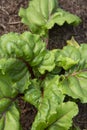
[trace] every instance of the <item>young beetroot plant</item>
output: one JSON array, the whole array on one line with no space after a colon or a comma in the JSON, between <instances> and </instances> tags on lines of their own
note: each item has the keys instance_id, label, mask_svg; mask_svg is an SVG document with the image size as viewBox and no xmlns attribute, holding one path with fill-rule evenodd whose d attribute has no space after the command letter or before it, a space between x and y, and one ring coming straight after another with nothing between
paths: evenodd
<instances>
[{"instance_id":1,"label":"young beetroot plant","mask_svg":"<svg viewBox=\"0 0 87 130\"><path fill-rule=\"evenodd\" d=\"M31 32L27 31L22 34L12 33L6 34L0 37L0 130L22 130L20 123L20 112L17 101L19 95L21 94L23 99L28 102L35 106L37 110L37 114L33 123L31 130L78 130L80 129L75 127L72 120L74 116L78 114L78 107L76 103L80 100L83 104L87 102L87 84L86 86L87 80L87 45L85 44L79 45L73 38L67 42L68 44L63 49L59 49L49 50L46 47L46 43L44 39L48 40L48 33L49 29L53 27L55 23L61 26L66 22L67 24L77 25L81 22L80 18L61 9L58 5L57 0L33 0L29 2L29 7L26 9L20 9L19 14L22 18L22 22L29 26Z\"/></svg>"}]
</instances>

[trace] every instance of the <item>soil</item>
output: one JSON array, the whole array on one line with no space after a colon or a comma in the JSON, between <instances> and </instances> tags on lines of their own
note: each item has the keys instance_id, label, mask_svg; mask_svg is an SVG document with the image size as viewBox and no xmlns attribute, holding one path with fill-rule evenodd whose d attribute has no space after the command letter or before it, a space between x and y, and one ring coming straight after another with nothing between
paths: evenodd
<instances>
[{"instance_id":1,"label":"soil","mask_svg":"<svg viewBox=\"0 0 87 130\"><path fill-rule=\"evenodd\" d=\"M82 21L82 23L77 27L73 27L65 24L63 27L60 27L56 25L50 30L49 35L49 41L48 48L51 49L58 48L62 48L65 44L66 46L66 40L70 39L72 35L73 37L74 35L75 39L79 42L79 44L83 43L87 43L87 0L75 0L69 1L71 0L59 0L59 5L64 9L77 15L81 17ZM27 7L28 5L28 1L30 0L0 0L0 35L2 35L9 32L16 32L21 33L28 29L27 28L27 27L20 22L20 18L18 16L18 12L21 6L22 7ZM27 103L23 103L25 102L20 98L19 100L19 104L21 111L21 122L23 129L24 130L30 130L31 128L31 126L37 112L35 108L31 105ZM79 103L78 105L79 107L79 113L74 120L75 124L79 126L81 129L82 130L87 130L87 104L83 104L85 105Z\"/></svg>"}]
</instances>

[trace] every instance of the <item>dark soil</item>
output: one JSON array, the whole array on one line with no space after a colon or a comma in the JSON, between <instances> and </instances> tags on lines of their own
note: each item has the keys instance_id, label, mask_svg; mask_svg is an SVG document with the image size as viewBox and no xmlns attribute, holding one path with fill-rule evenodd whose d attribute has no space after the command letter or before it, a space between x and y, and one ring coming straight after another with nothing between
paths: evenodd
<instances>
[{"instance_id":1,"label":"dark soil","mask_svg":"<svg viewBox=\"0 0 87 130\"><path fill-rule=\"evenodd\" d=\"M76 27L72 27L65 24L63 27L58 27L60 26L55 25L53 29L50 30L49 35L50 35L49 39L49 43L48 48L50 49L57 48L61 48L66 44L66 40L71 38L71 36L74 36L76 40L80 43L87 43L87 0L59 0L59 2L60 6L66 10L71 12L81 17L81 18L83 22L79 25L81 26ZM20 33L25 31L26 29L27 31L27 27L20 22L20 18L18 16L18 11L20 8L21 7L27 7L28 5L28 1L30 0L0 0L0 35L10 32L16 32ZM24 103L22 99L19 99L19 105L21 109L21 121L23 128L23 130L30 130L32 123L36 114L36 110L34 107L27 103ZM75 119L74 120L75 124L79 126L80 126L81 130L87 130L87 104L78 104L79 106L79 113Z\"/></svg>"},{"instance_id":2,"label":"dark soil","mask_svg":"<svg viewBox=\"0 0 87 130\"><path fill-rule=\"evenodd\" d=\"M55 25L55 26L50 32L50 39L49 46L50 50L52 48L56 48L60 47L61 49L65 44L66 46L66 40L72 38L70 37L74 36L76 40L80 43L87 43L87 0L70 0L72 1L68 0L59 0L59 3L62 8L72 13L77 15L82 19L82 23L77 27L73 27L66 25L62 26L64 27L59 27Z\"/></svg>"}]
</instances>

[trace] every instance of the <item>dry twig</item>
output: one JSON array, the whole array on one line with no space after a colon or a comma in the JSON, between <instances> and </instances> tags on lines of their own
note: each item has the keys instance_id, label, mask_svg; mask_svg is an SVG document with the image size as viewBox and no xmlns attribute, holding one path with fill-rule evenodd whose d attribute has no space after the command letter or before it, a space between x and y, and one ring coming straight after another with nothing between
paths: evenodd
<instances>
[{"instance_id":1,"label":"dry twig","mask_svg":"<svg viewBox=\"0 0 87 130\"><path fill-rule=\"evenodd\" d=\"M20 24L22 22L20 21L16 21L14 22L10 22L7 24L11 25Z\"/></svg>"},{"instance_id":2,"label":"dry twig","mask_svg":"<svg viewBox=\"0 0 87 130\"><path fill-rule=\"evenodd\" d=\"M6 7L0 6L0 10L1 10L7 14L8 15L9 15L8 11L4 8Z\"/></svg>"},{"instance_id":3,"label":"dry twig","mask_svg":"<svg viewBox=\"0 0 87 130\"><path fill-rule=\"evenodd\" d=\"M5 31L6 27L4 24L0 24L0 25Z\"/></svg>"}]
</instances>

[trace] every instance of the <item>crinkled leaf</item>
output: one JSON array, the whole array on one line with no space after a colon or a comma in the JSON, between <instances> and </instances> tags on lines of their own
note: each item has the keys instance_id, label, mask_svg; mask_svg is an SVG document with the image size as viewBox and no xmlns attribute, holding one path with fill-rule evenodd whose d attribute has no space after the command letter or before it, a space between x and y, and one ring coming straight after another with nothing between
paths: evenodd
<instances>
[{"instance_id":1,"label":"crinkled leaf","mask_svg":"<svg viewBox=\"0 0 87 130\"><path fill-rule=\"evenodd\" d=\"M7 75L3 75L0 71L0 114L6 110L9 106L14 98L16 97L18 92L15 90L15 84L13 83L12 82L9 76Z\"/></svg>"},{"instance_id":2,"label":"crinkled leaf","mask_svg":"<svg viewBox=\"0 0 87 130\"><path fill-rule=\"evenodd\" d=\"M53 51L48 51L45 55L42 62L41 63L38 68L39 72L42 74L44 74L46 70L50 72L55 68L55 58L54 53L51 52Z\"/></svg>"},{"instance_id":3,"label":"crinkled leaf","mask_svg":"<svg viewBox=\"0 0 87 130\"><path fill-rule=\"evenodd\" d=\"M24 32L24 33L20 35L21 34L13 33L6 34L2 36L1 35L0 42L0 57L12 58L16 58L21 60L26 63L27 61L31 66L35 66L37 65L42 61L43 57L44 54L46 49L46 45L40 38L40 36L31 34L30 32Z\"/></svg>"},{"instance_id":4,"label":"crinkled leaf","mask_svg":"<svg viewBox=\"0 0 87 130\"><path fill-rule=\"evenodd\" d=\"M75 61L79 61L80 59L80 52L77 50L80 49L73 46L69 45L67 46L65 46L61 51L61 55L66 57L70 58Z\"/></svg>"},{"instance_id":5,"label":"crinkled leaf","mask_svg":"<svg viewBox=\"0 0 87 130\"><path fill-rule=\"evenodd\" d=\"M14 88L15 88L15 84L13 83L8 75L5 75L0 72L0 99L4 97L6 97L13 98L16 94L16 92Z\"/></svg>"},{"instance_id":6,"label":"crinkled leaf","mask_svg":"<svg viewBox=\"0 0 87 130\"><path fill-rule=\"evenodd\" d=\"M19 120L20 122L20 114L18 109L15 104L11 104L11 106L9 106L9 107L0 117L0 130L11 130L9 129L14 130L22 130L21 126Z\"/></svg>"},{"instance_id":7,"label":"crinkled leaf","mask_svg":"<svg viewBox=\"0 0 87 130\"><path fill-rule=\"evenodd\" d=\"M78 108L76 104L72 102L68 102L66 103L62 103L62 104L57 106L56 112L52 114L50 119L49 120L47 119L49 115L49 111L47 112L42 110L40 110L40 111L37 115L35 119L35 121L33 125L32 130L45 130L43 129L50 130L68 130L72 125L72 119L78 112ZM47 113L45 121L41 118L41 115L45 116L44 115L44 113ZM46 110L46 105L45 108ZM42 111L42 113L40 112ZM38 123L38 127L37 125Z\"/></svg>"},{"instance_id":8,"label":"crinkled leaf","mask_svg":"<svg viewBox=\"0 0 87 130\"><path fill-rule=\"evenodd\" d=\"M76 104L72 102L68 102L66 103L62 103L59 107L58 105L57 111L57 115L55 123L54 121L52 125L48 126L47 130L55 130L53 129L58 130L68 130L72 125L72 119L76 114L77 116L78 110L78 108Z\"/></svg>"},{"instance_id":9,"label":"crinkled leaf","mask_svg":"<svg viewBox=\"0 0 87 130\"><path fill-rule=\"evenodd\" d=\"M67 70L73 66L77 64L78 64L78 63L80 59L80 51L79 53L78 49L73 46L67 45L69 46L65 46L62 50L55 50L54 54L55 52L55 62L56 66L62 67L64 70Z\"/></svg>"},{"instance_id":10,"label":"crinkled leaf","mask_svg":"<svg viewBox=\"0 0 87 130\"><path fill-rule=\"evenodd\" d=\"M30 84L29 88L26 92L24 96L24 100L32 104L37 108L39 107L37 106L39 106L42 94L42 93L40 89L40 85L39 81L38 81L35 79L31 81L31 86Z\"/></svg>"},{"instance_id":11,"label":"crinkled leaf","mask_svg":"<svg viewBox=\"0 0 87 130\"><path fill-rule=\"evenodd\" d=\"M77 61L75 61L70 58L66 57L63 57L61 54L56 61L56 65L60 67L62 67L66 70L67 70L79 62Z\"/></svg>"},{"instance_id":12,"label":"crinkled leaf","mask_svg":"<svg viewBox=\"0 0 87 130\"><path fill-rule=\"evenodd\" d=\"M27 66L26 68L26 64L19 60L11 58L7 59L2 58L0 61L0 68L1 70L4 75L7 74L8 74L8 75L12 81L15 85L15 88L18 92L23 93L27 88L28 90L28 87L30 83L30 76L31 76L29 72L28 71Z\"/></svg>"},{"instance_id":13,"label":"crinkled leaf","mask_svg":"<svg viewBox=\"0 0 87 130\"><path fill-rule=\"evenodd\" d=\"M58 8L54 14L49 17L51 17L46 26L48 30L49 29L52 28L55 23L59 25L60 26L61 26L65 23L74 25L78 25L81 21L81 19L79 17L68 12L63 10L64 9Z\"/></svg>"},{"instance_id":14,"label":"crinkled leaf","mask_svg":"<svg viewBox=\"0 0 87 130\"><path fill-rule=\"evenodd\" d=\"M43 57L46 52L46 43L42 41L44 40L41 40L39 35L31 34L30 32L26 32L21 35L23 41L24 40L26 43L27 41L28 46L25 46L25 44L23 50L25 50L25 53L28 58L30 55L29 50L31 50L33 54L33 55L29 63L31 66L36 66L40 64L40 63L43 59Z\"/></svg>"},{"instance_id":15,"label":"crinkled leaf","mask_svg":"<svg viewBox=\"0 0 87 130\"><path fill-rule=\"evenodd\" d=\"M58 7L58 1L56 0L33 0L29 2L29 7L26 9L21 8L19 12L19 16L23 17L22 18L22 22L26 24L27 26L28 24L29 29L34 33L42 35L46 34L47 30L53 27L55 23L61 26L66 22L66 23L70 24L77 25L81 22L80 18L63 10Z\"/></svg>"},{"instance_id":16,"label":"crinkled leaf","mask_svg":"<svg viewBox=\"0 0 87 130\"><path fill-rule=\"evenodd\" d=\"M58 88L59 76L55 76L53 77L49 77L46 79L45 80L43 84L42 98L41 99L40 103L38 107L38 111L37 115L35 119L35 122L33 123L32 130L42 130L40 129L44 130L47 126L48 123L49 125L55 121L56 119L58 105L62 103L64 98L64 95L62 95L61 90L60 92Z\"/></svg>"},{"instance_id":17,"label":"crinkled leaf","mask_svg":"<svg viewBox=\"0 0 87 130\"><path fill-rule=\"evenodd\" d=\"M2 64L3 57L4 59L5 57L7 61L8 58L8 64L11 64L9 68L10 68L11 69L10 72L14 70L14 73L11 73L11 74L13 78L13 74L18 80L18 76L22 75L26 70L26 69L31 67L35 70L36 67L39 73L44 74L46 70L50 72L51 71L55 68L55 56L53 52L51 51L47 51L46 46L46 45L40 38L40 36L33 34L29 33L31 32L26 32L24 33L20 35L16 33L11 33L3 35L0 40L0 54L1 58L2 58L0 63ZM18 67L17 77L16 74L15 70L16 70L16 72ZM14 60L19 60L15 62ZM11 59L9 62L9 58ZM8 73L9 71L9 69L8 68ZM8 66L7 63L6 66ZM20 70L19 68L20 65ZM16 67L17 65L17 69ZM14 61L11 61L12 60Z\"/></svg>"},{"instance_id":18,"label":"crinkled leaf","mask_svg":"<svg viewBox=\"0 0 87 130\"><path fill-rule=\"evenodd\" d=\"M74 51L74 58L76 57L77 60L78 62L79 60L78 64L77 64L67 71L65 73L65 78L62 82L62 86L61 89L63 89L63 92L68 95L72 97L72 98L79 99L80 99L82 103L86 103L87 101L87 84L86 86L87 82L87 61L86 63L87 59L87 46L86 44L82 45L80 45L82 46L77 49L78 51L78 54L80 54L80 56L81 57L77 57L78 56L77 53L77 52ZM73 56L73 53L72 54Z\"/></svg>"}]
</instances>

